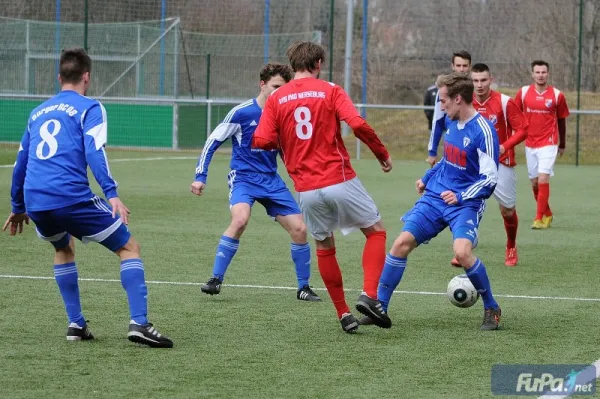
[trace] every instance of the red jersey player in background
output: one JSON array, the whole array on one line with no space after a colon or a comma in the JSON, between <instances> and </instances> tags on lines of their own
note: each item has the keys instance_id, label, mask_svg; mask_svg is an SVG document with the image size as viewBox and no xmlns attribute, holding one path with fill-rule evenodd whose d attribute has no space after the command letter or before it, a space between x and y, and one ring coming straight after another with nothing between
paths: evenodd
<instances>
[{"instance_id":1,"label":"red jersey player in background","mask_svg":"<svg viewBox=\"0 0 600 399\"><path fill-rule=\"evenodd\" d=\"M364 276L363 292L358 298L356 309L381 328L391 328L391 321L377 298L377 290L386 255L386 231L381 222L377 207L361 183L351 165L349 156L341 136L340 121L345 121L353 130L355 135L368 146L378 159L384 173L392 170L392 162L388 152L373 130L357 112L348 94L337 85L318 79L325 57L325 51L322 46L309 42L297 42L288 47L287 54L295 74L294 79L271 94L267 101L258 126L253 137L252 146L266 150L279 148L287 170L294 184L299 204L310 233L315 240L319 271L337 312L344 332L353 333L360 324L350 311L345 299L341 270L337 261L333 231L339 227L344 235L359 228L366 237L362 260Z\"/></svg>"},{"instance_id":2,"label":"red jersey player in background","mask_svg":"<svg viewBox=\"0 0 600 399\"><path fill-rule=\"evenodd\" d=\"M522 87L517 93L515 101L524 113L529 123L528 137L525 143L526 147L526 157L529 177L532 183L533 192L537 203L537 210L532 229L545 229L551 226L553 215L548 202L550 194L549 182L557 156L562 156L566 143L566 119L569 115L569 111L564 94L547 83L549 70L549 65L546 61L536 60L531 63L532 73L534 84Z\"/></svg>"},{"instance_id":3,"label":"red jersey player in background","mask_svg":"<svg viewBox=\"0 0 600 399\"><path fill-rule=\"evenodd\" d=\"M474 86L474 96L472 104L476 111L494 124L500 144L498 178L498 182L493 194L499 205L501 214L503 218L507 237L505 260L505 266L516 266L518 259L516 241L518 225L518 219L516 208L517 177L514 168L516 164L514 147L525 140L527 136L527 122L523 114L513 99L504 94L491 90L492 79L488 65L481 63L476 63L471 70L471 76ZM462 267L454 258L451 265Z\"/></svg>"}]
</instances>

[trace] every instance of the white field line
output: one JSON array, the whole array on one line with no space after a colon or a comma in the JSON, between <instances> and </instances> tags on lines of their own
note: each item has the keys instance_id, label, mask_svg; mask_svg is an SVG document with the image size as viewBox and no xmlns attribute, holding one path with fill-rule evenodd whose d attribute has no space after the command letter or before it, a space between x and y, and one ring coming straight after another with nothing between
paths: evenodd
<instances>
[{"instance_id":1,"label":"white field line","mask_svg":"<svg viewBox=\"0 0 600 399\"><path fill-rule=\"evenodd\" d=\"M541 300L557 300L570 301L593 302L600 302L600 298L565 297L561 296L532 296L522 295L496 294L495 297L520 299ZM254 285L248 284L223 284L223 286L235 288L260 289L273 290L297 290L297 287L287 286ZM46 276L5 275L0 275L0 279L49 280L54 280L54 277ZM161 281L147 280L146 284L185 286L198 286L203 283L191 282ZM446 292L412 291L393 291L398 294L419 295L446 295ZM83 281L109 283L120 283L120 279L86 278L81 278L78 280ZM345 291L352 292L360 292L363 290L357 289L350 289L346 288ZM325 288L313 288L314 290L325 291Z\"/></svg>"}]
</instances>

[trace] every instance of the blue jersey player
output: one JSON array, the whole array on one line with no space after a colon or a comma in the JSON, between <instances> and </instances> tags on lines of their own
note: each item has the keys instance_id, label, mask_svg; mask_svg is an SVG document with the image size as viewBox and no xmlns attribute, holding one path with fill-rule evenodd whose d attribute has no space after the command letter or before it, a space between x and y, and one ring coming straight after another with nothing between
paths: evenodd
<instances>
[{"instance_id":1,"label":"blue jersey player","mask_svg":"<svg viewBox=\"0 0 600 399\"><path fill-rule=\"evenodd\" d=\"M401 234L395 241L387 257L378 288L378 297L386 310L393 292L401 280L409 253L419 245L430 240L449 226L453 235L453 247L456 258L464 268L468 277L481 296L484 304L484 318L481 330L498 330L501 311L493 296L485 266L482 261L473 255L472 250L477 244L479 224L485 207L485 200L491 196L497 183L499 148L497 136L492 123L475 111L472 105L474 87L471 78L465 73L454 72L438 79L439 94L441 106L451 121L445 134L443 158L416 183L417 190L422 196L411 210L403 216L404 226Z\"/></svg>"},{"instance_id":2,"label":"blue jersey player","mask_svg":"<svg viewBox=\"0 0 600 399\"><path fill-rule=\"evenodd\" d=\"M213 155L222 143L232 139L232 155L228 180L230 191L229 197L231 216L231 223L220 239L216 252L213 268L213 277L201 286L201 291L211 295L219 294L226 271L239 246L239 240L249 221L252 206L257 201L265 207L267 214L281 224L291 237L291 256L295 266L298 285L297 299L308 301L321 301L309 285L311 256L310 247L307 241L307 230L299 208L288 188L277 172L277 151L267 151L251 148L252 136L260 119L266 100L273 91L291 80L292 72L289 66L270 62L260 70L260 93L256 99L249 100L233 108L211 134L208 138L197 164L195 179L191 186L191 192L198 196L202 195L206 185L208 168Z\"/></svg>"},{"instance_id":3,"label":"blue jersey player","mask_svg":"<svg viewBox=\"0 0 600 399\"><path fill-rule=\"evenodd\" d=\"M147 319L147 288L145 283L143 262L140 258L140 246L130 234L127 227L129 211L118 197L117 184L111 175L104 148L107 140L107 125L106 112L101 103L85 96L90 83L91 60L83 49L70 49L62 51L59 66L60 93L40 105L31 112L14 167L11 193L12 211L2 230L6 230L10 225L10 235L22 232L23 223L35 222L38 236L54 245L54 275L64 302L69 323L66 338L70 341L90 340L94 338L82 313L79 292L77 267L75 262L74 237L84 242L97 242L117 254L121 258L120 278L128 298L131 319L127 336L130 341L156 347L171 348L173 344L171 340L157 331ZM87 175L88 164L109 203L92 193Z\"/></svg>"}]
</instances>

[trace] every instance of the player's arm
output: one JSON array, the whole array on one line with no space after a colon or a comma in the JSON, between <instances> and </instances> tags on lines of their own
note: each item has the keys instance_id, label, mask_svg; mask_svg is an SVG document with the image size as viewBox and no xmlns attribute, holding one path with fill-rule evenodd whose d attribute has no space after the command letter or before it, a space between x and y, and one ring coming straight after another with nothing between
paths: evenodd
<instances>
[{"instance_id":1,"label":"player's arm","mask_svg":"<svg viewBox=\"0 0 600 399\"><path fill-rule=\"evenodd\" d=\"M334 86L332 91L333 95L333 102L338 119L347 123L351 128L355 136L364 143L366 144L382 165L388 161L390 157L387 150L373 129L359 114L347 93L338 86Z\"/></svg>"},{"instance_id":2,"label":"player's arm","mask_svg":"<svg viewBox=\"0 0 600 399\"><path fill-rule=\"evenodd\" d=\"M432 129L430 133L430 137L428 145L428 156L431 158L437 158L437 150L442 137L443 132L446 128L446 114L442 111L441 107L441 103L439 99L439 90L436 96L434 109L433 114Z\"/></svg>"},{"instance_id":3,"label":"player's arm","mask_svg":"<svg viewBox=\"0 0 600 399\"><path fill-rule=\"evenodd\" d=\"M478 180L461 193L456 193L457 206L468 200L485 199L489 198L492 194L496 186L498 179L499 147L497 135L491 126L484 123L481 126L482 131L479 137L477 147L479 170L478 172L479 176Z\"/></svg>"},{"instance_id":4,"label":"player's arm","mask_svg":"<svg viewBox=\"0 0 600 399\"><path fill-rule=\"evenodd\" d=\"M557 121L559 137L559 151L561 155L564 150L566 146L566 119L570 113L566 101L564 94L560 93L558 98L557 107Z\"/></svg>"},{"instance_id":5,"label":"player's arm","mask_svg":"<svg viewBox=\"0 0 600 399\"><path fill-rule=\"evenodd\" d=\"M86 160L96 180L100 186L107 200L118 197L117 190L118 184L112 177L108 163L108 160L105 151L105 146L107 142L107 121L106 112L102 104L98 103L87 110L83 116L82 127L83 125L83 136Z\"/></svg>"},{"instance_id":6,"label":"player's arm","mask_svg":"<svg viewBox=\"0 0 600 399\"><path fill-rule=\"evenodd\" d=\"M24 199L24 185L26 174L28 159L30 134L28 125L25 131L22 138L13 171L11 190L11 198L12 214L21 214L26 213L26 209Z\"/></svg>"},{"instance_id":7,"label":"player's arm","mask_svg":"<svg viewBox=\"0 0 600 399\"><path fill-rule=\"evenodd\" d=\"M514 100L510 99L507 104L506 109L506 116L508 123L508 130L513 132L511 136L502 145L506 151L511 149L522 142L527 138L528 133L527 129L528 123L524 115L517 105Z\"/></svg>"},{"instance_id":8,"label":"player's arm","mask_svg":"<svg viewBox=\"0 0 600 399\"><path fill-rule=\"evenodd\" d=\"M425 186L426 186L431 179L439 170L441 166L444 161L443 157L439 162L438 162L431 168L427 170L421 179L421 180Z\"/></svg>"},{"instance_id":9,"label":"player's arm","mask_svg":"<svg viewBox=\"0 0 600 399\"><path fill-rule=\"evenodd\" d=\"M222 144L230 138L235 135L241 136L241 126L238 122L234 111L232 110L226 117L213 131L208 138L199 157L195 171L195 177L194 181L206 184L208 171L210 163L215 152Z\"/></svg>"},{"instance_id":10,"label":"player's arm","mask_svg":"<svg viewBox=\"0 0 600 399\"><path fill-rule=\"evenodd\" d=\"M253 132L251 147L266 150L270 150L279 149L278 124L276 118L276 111L275 96L271 95L267 100L257 127L254 133Z\"/></svg>"}]
</instances>

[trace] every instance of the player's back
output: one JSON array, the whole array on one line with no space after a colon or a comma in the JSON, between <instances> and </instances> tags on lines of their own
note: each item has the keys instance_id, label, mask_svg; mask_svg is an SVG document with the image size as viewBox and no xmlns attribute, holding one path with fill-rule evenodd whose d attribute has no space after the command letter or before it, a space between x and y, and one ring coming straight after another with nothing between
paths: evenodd
<instances>
[{"instance_id":1,"label":"player's back","mask_svg":"<svg viewBox=\"0 0 600 399\"><path fill-rule=\"evenodd\" d=\"M280 129L280 144L287 170L294 182L297 191L307 191L337 184L354 178L356 175L350 163L349 156L341 136L340 119L337 111L340 103L346 100L347 96L340 87L328 82L314 78L302 78L293 80L272 93L269 99L276 111L276 122Z\"/></svg>"},{"instance_id":2,"label":"player's back","mask_svg":"<svg viewBox=\"0 0 600 399\"><path fill-rule=\"evenodd\" d=\"M33 110L28 121L29 147L24 193L27 210L36 211L55 209L77 203L91 198L92 194L87 176L87 165L83 133L83 121L88 110L94 106L102 107L98 102L70 90L62 91Z\"/></svg>"}]
</instances>

